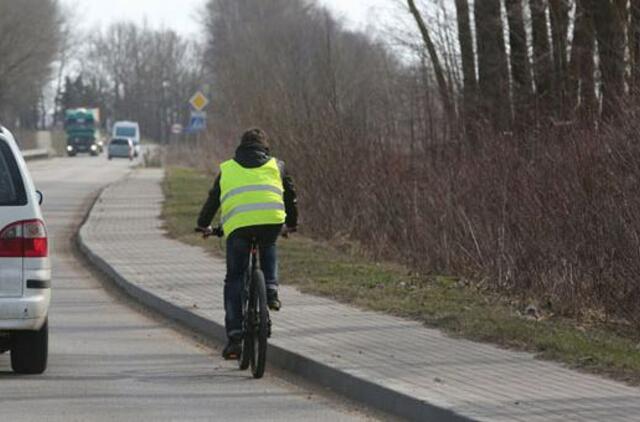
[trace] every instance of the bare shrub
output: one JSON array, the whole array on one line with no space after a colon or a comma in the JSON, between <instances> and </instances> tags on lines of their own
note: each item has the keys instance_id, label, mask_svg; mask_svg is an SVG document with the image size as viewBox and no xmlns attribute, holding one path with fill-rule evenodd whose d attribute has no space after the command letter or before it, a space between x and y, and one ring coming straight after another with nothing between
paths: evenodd
<instances>
[{"instance_id":1,"label":"bare shrub","mask_svg":"<svg viewBox=\"0 0 640 422\"><path fill-rule=\"evenodd\" d=\"M155 147L151 147L145 148L142 156L143 162L144 167L149 168L159 168L163 167L165 160L165 149L156 145Z\"/></svg>"}]
</instances>

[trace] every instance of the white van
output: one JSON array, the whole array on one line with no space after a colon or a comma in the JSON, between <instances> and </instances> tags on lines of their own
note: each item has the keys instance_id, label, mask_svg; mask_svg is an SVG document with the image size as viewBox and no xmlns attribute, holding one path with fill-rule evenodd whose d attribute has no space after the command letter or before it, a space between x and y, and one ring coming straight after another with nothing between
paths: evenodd
<instances>
[{"instance_id":1,"label":"white van","mask_svg":"<svg viewBox=\"0 0 640 422\"><path fill-rule=\"evenodd\" d=\"M16 373L31 374L38 374L46 371L48 351L48 313L51 295L51 265L49 257L47 232L40 208L42 194L36 191L25 163L12 135L5 129L0 126L0 354L10 350L12 368Z\"/></svg>"},{"instance_id":2,"label":"white van","mask_svg":"<svg viewBox=\"0 0 640 422\"><path fill-rule=\"evenodd\" d=\"M141 137L139 125L137 122L127 121L119 121L114 123L112 133L112 138L127 138L132 140L134 147L134 152L135 158L139 156L141 148L140 144L141 142Z\"/></svg>"}]
</instances>

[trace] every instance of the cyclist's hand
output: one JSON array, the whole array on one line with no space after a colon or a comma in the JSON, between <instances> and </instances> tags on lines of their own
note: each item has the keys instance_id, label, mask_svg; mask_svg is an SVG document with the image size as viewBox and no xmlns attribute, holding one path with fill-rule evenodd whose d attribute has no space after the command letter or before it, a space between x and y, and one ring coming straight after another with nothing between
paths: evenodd
<instances>
[{"instance_id":1,"label":"cyclist's hand","mask_svg":"<svg viewBox=\"0 0 640 422\"><path fill-rule=\"evenodd\" d=\"M214 233L214 231L212 227L210 226L206 227L198 227L194 230L198 233L201 233L203 237L203 238L207 238L213 235Z\"/></svg>"}]
</instances>

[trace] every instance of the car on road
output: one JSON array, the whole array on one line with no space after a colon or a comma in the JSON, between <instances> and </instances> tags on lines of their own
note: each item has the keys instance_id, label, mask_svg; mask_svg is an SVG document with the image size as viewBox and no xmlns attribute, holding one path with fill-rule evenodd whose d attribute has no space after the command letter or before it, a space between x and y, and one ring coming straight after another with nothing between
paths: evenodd
<instances>
[{"instance_id":1,"label":"car on road","mask_svg":"<svg viewBox=\"0 0 640 422\"><path fill-rule=\"evenodd\" d=\"M36 190L26 165L11 133L0 125L0 353L10 351L12 368L16 373L29 374L38 374L46 371L48 352L48 316L51 294L51 265L49 256L47 231L40 207L42 200L42 194Z\"/></svg>"},{"instance_id":2,"label":"car on road","mask_svg":"<svg viewBox=\"0 0 640 422\"><path fill-rule=\"evenodd\" d=\"M132 140L134 148L134 157L138 157L141 152L141 136L139 124L137 122L129 121L119 121L114 123L112 131L112 138L128 138Z\"/></svg>"},{"instance_id":3,"label":"car on road","mask_svg":"<svg viewBox=\"0 0 640 422\"><path fill-rule=\"evenodd\" d=\"M115 157L126 158L133 160L135 154L133 141L128 138L113 138L109 144L108 149L108 159L110 160Z\"/></svg>"}]
</instances>

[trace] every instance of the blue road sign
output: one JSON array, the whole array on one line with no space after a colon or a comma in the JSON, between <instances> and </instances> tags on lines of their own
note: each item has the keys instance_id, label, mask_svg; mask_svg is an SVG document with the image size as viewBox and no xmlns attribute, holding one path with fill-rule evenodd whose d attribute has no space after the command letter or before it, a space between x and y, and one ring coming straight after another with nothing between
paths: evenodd
<instances>
[{"instance_id":1,"label":"blue road sign","mask_svg":"<svg viewBox=\"0 0 640 422\"><path fill-rule=\"evenodd\" d=\"M191 113L190 122L188 126L185 130L186 133L195 133L200 132L206 130L206 113L204 112L192 111Z\"/></svg>"}]
</instances>

